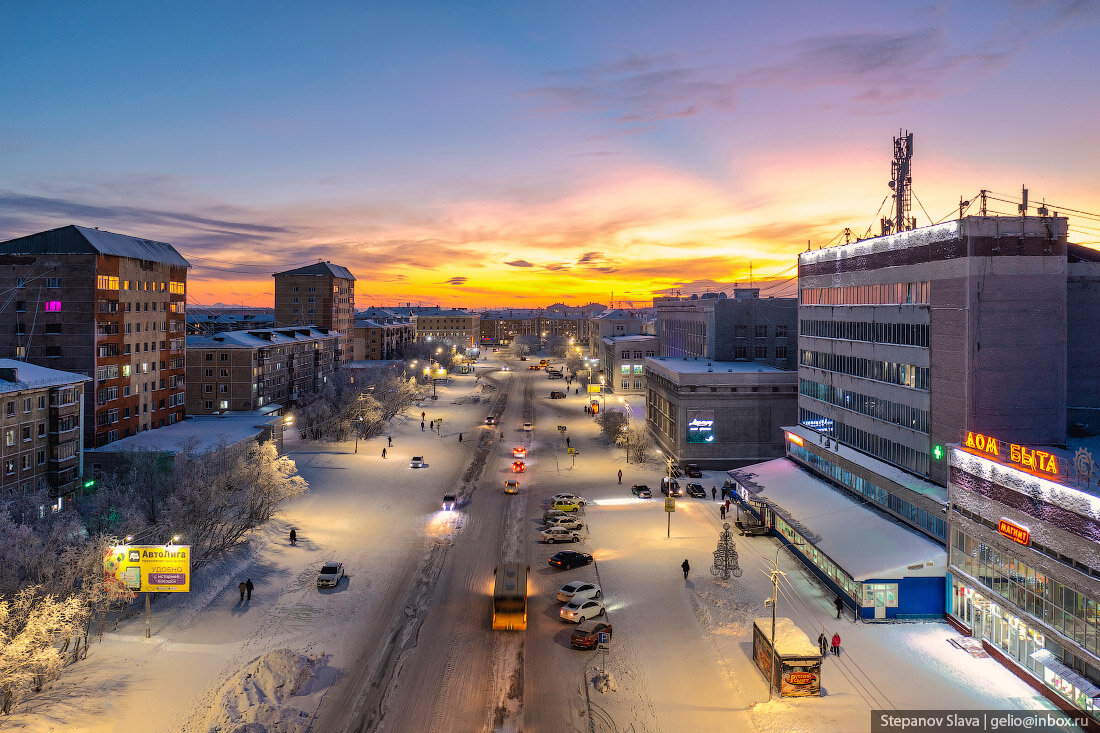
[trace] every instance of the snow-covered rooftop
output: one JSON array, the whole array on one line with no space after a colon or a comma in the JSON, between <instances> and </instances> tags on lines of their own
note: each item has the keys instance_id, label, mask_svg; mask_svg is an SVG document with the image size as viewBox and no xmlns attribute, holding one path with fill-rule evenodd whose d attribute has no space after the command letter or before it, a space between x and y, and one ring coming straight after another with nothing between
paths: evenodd
<instances>
[{"instance_id":1,"label":"snow-covered rooftop","mask_svg":"<svg viewBox=\"0 0 1100 733\"><path fill-rule=\"evenodd\" d=\"M195 335L187 337L187 348L252 348L283 345L299 342L311 341L321 338L337 338L339 333L331 329L312 326L254 329L236 331L227 331L211 335Z\"/></svg>"},{"instance_id":2,"label":"snow-covered rooftop","mask_svg":"<svg viewBox=\"0 0 1100 733\"><path fill-rule=\"evenodd\" d=\"M767 502L781 516L797 523L798 528L810 535L806 538L857 581L917 576L943 576L946 570L946 551L942 546L855 501L785 457L727 472L756 499Z\"/></svg>"},{"instance_id":3,"label":"snow-covered rooftop","mask_svg":"<svg viewBox=\"0 0 1100 733\"><path fill-rule=\"evenodd\" d=\"M652 334L630 334L632 335L610 336L602 337L602 341L609 344L624 343L647 341L651 341L657 339L657 336Z\"/></svg>"},{"instance_id":4,"label":"snow-covered rooftop","mask_svg":"<svg viewBox=\"0 0 1100 733\"><path fill-rule=\"evenodd\" d=\"M258 437L263 431L263 427L283 421L283 416L266 414L262 411L232 413L214 416L193 416L180 423L142 432L87 451L91 453L107 454L133 452L152 452L177 453L193 448L197 453L204 453L214 449L223 443L232 445L248 439Z\"/></svg>"},{"instance_id":5,"label":"snow-covered rooftop","mask_svg":"<svg viewBox=\"0 0 1100 733\"><path fill-rule=\"evenodd\" d=\"M704 358L656 357L649 357L646 366L663 369L680 374L719 373L784 373L788 370L781 370L766 364L752 361L718 361ZM651 336L645 336L641 338L654 338Z\"/></svg>"},{"instance_id":6,"label":"snow-covered rooftop","mask_svg":"<svg viewBox=\"0 0 1100 733\"><path fill-rule=\"evenodd\" d=\"M784 617L775 617L775 652L778 657L821 657L821 651L818 644L810 640L809 636L798 627L791 619ZM754 618L754 624L766 638L771 639L771 616Z\"/></svg>"},{"instance_id":7,"label":"snow-covered rooftop","mask_svg":"<svg viewBox=\"0 0 1100 733\"><path fill-rule=\"evenodd\" d=\"M95 253L157 262L182 267L191 267L171 244L69 224L63 227L10 240L0 243L0 253L11 254L82 254Z\"/></svg>"},{"instance_id":8,"label":"snow-covered rooftop","mask_svg":"<svg viewBox=\"0 0 1100 733\"><path fill-rule=\"evenodd\" d=\"M355 280L355 278L346 267L338 265L325 261L278 273L274 275L316 275L320 276L329 275L338 278L351 280Z\"/></svg>"},{"instance_id":9,"label":"snow-covered rooftop","mask_svg":"<svg viewBox=\"0 0 1100 733\"><path fill-rule=\"evenodd\" d=\"M14 370L14 379L10 380L0 371L0 393L6 393L39 388L75 384L86 381L91 381L90 377L74 373L52 369L17 360L4 358L0 360L0 370Z\"/></svg>"}]
</instances>

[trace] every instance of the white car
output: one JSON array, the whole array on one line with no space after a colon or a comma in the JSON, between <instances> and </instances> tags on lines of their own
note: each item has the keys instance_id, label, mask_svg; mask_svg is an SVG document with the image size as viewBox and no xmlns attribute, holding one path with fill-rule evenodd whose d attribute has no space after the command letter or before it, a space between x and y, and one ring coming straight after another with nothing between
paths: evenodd
<instances>
[{"instance_id":1,"label":"white car","mask_svg":"<svg viewBox=\"0 0 1100 733\"><path fill-rule=\"evenodd\" d=\"M557 515L545 519L545 523L549 526L560 527L570 530L579 530L583 529L584 525L581 521L574 516L569 514Z\"/></svg>"},{"instance_id":2,"label":"white car","mask_svg":"<svg viewBox=\"0 0 1100 733\"><path fill-rule=\"evenodd\" d=\"M344 567L343 563L335 562L327 562L321 569L316 581L317 588L328 587L336 587L339 583L340 579L344 576Z\"/></svg>"},{"instance_id":3,"label":"white car","mask_svg":"<svg viewBox=\"0 0 1100 733\"><path fill-rule=\"evenodd\" d=\"M582 506L586 505L587 501L585 498L569 493L560 493L551 497L551 502L558 500L564 500L573 502Z\"/></svg>"},{"instance_id":4,"label":"white car","mask_svg":"<svg viewBox=\"0 0 1100 733\"><path fill-rule=\"evenodd\" d=\"M551 509L544 512L543 517L543 522L549 524L551 519L555 517L571 517L571 513L556 509Z\"/></svg>"},{"instance_id":5,"label":"white car","mask_svg":"<svg viewBox=\"0 0 1100 733\"><path fill-rule=\"evenodd\" d=\"M524 422L522 426L522 430L529 432L533 430L533 426L532 423L528 422Z\"/></svg>"},{"instance_id":6,"label":"white car","mask_svg":"<svg viewBox=\"0 0 1100 733\"><path fill-rule=\"evenodd\" d=\"M427 464L425 464L423 456L413 456L410 462L410 468L422 468Z\"/></svg>"},{"instance_id":7,"label":"white car","mask_svg":"<svg viewBox=\"0 0 1100 733\"><path fill-rule=\"evenodd\" d=\"M564 605L559 612L560 619L567 622L580 623L588 619L603 615L606 611L601 600L586 598L575 598Z\"/></svg>"},{"instance_id":8,"label":"white car","mask_svg":"<svg viewBox=\"0 0 1100 733\"><path fill-rule=\"evenodd\" d=\"M580 536L576 531L567 529L559 526L552 526L540 532L540 536L542 540L548 543L553 544L557 542L576 542L580 541Z\"/></svg>"},{"instance_id":9,"label":"white car","mask_svg":"<svg viewBox=\"0 0 1100 733\"><path fill-rule=\"evenodd\" d=\"M601 588L596 584L586 581L575 580L566 584L557 592L557 600L561 602L566 603L576 599L599 599L602 595Z\"/></svg>"}]
</instances>

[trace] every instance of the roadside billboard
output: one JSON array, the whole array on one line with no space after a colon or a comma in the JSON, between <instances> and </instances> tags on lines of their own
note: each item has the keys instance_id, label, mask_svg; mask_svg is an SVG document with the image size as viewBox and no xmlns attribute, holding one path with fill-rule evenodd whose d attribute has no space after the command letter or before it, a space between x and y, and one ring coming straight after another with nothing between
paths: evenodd
<instances>
[{"instance_id":1,"label":"roadside billboard","mask_svg":"<svg viewBox=\"0 0 1100 733\"><path fill-rule=\"evenodd\" d=\"M112 548L104 559L104 571L107 576L116 578L130 591L141 592L189 592L191 546L183 545L120 545Z\"/></svg>"}]
</instances>

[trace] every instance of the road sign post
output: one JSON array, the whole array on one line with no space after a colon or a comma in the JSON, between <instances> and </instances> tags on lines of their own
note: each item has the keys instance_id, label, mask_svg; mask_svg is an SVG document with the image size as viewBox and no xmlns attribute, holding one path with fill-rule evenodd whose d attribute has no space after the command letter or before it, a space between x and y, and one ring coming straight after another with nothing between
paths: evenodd
<instances>
[{"instance_id":1,"label":"road sign post","mask_svg":"<svg viewBox=\"0 0 1100 733\"><path fill-rule=\"evenodd\" d=\"M598 632L598 648L601 650L609 650L610 646L611 638L611 634L608 632Z\"/></svg>"},{"instance_id":2,"label":"road sign post","mask_svg":"<svg viewBox=\"0 0 1100 733\"><path fill-rule=\"evenodd\" d=\"M668 524L666 537L670 538L671 515L675 510L675 498L671 496L665 497L664 509L668 518Z\"/></svg>"}]
</instances>

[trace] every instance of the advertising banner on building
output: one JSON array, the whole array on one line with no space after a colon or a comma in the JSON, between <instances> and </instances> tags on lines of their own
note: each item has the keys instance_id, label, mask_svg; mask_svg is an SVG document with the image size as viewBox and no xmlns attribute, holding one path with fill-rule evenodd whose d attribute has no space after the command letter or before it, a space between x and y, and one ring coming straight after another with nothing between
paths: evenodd
<instances>
[{"instance_id":1,"label":"advertising banner on building","mask_svg":"<svg viewBox=\"0 0 1100 733\"><path fill-rule=\"evenodd\" d=\"M711 443L715 442L714 421L714 410L687 410L687 430L686 443Z\"/></svg>"},{"instance_id":2,"label":"advertising banner on building","mask_svg":"<svg viewBox=\"0 0 1100 733\"><path fill-rule=\"evenodd\" d=\"M136 592L189 592L190 566L190 545L121 545L113 547L104 559L104 570L106 575L118 579L128 590Z\"/></svg>"}]
</instances>

